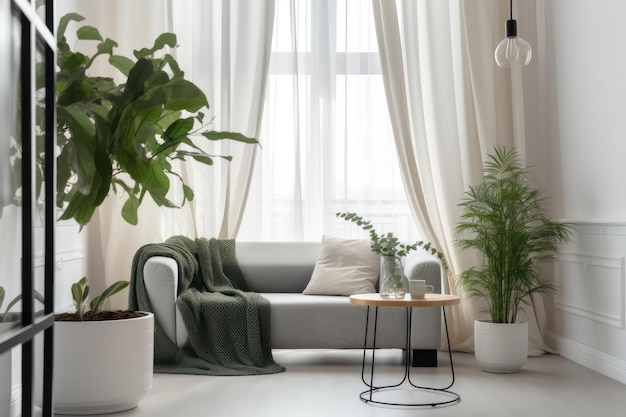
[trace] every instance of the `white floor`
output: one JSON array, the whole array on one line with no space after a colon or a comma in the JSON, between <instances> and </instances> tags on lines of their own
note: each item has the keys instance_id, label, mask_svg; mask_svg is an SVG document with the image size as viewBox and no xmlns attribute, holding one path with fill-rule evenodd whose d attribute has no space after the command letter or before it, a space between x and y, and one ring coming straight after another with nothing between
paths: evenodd
<instances>
[{"instance_id":1,"label":"white floor","mask_svg":"<svg viewBox=\"0 0 626 417\"><path fill-rule=\"evenodd\" d=\"M557 355L547 355L529 360L519 373L506 375L483 372L471 354L453 353L456 381L451 389L461 395L460 403L443 408L401 409L366 404L359 399L359 393L366 389L361 380L361 351L336 351L293 350L274 352L275 360L287 368L286 372L272 375L243 377L221 377L155 374L152 390L137 408L111 416L154 417L190 417L201 416L222 417L307 416L326 417L410 416L483 417L492 416L505 417L524 416L609 417L626 415L626 386ZM450 376L447 352L440 352L438 368L413 368L413 380L424 385L445 385ZM383 382L401 376L400 351L390 350L377 353L377 374ZM411 394L404 389L393 394L406 399Z\"/></svg>"}]
</instances>

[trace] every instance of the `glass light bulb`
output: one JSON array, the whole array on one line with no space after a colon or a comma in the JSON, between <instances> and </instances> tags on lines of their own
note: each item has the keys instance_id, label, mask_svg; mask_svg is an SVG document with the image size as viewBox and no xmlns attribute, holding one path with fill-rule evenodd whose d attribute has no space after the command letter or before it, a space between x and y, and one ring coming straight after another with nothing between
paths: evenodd
<instances>
[{"instance_id":1,"label":"glass light bulb","mask_svg":"<svg viewBox=\"0 0 626 417\"><path fill-rule=\"evenodd\" d=\"M518 66L524 66L530 63L532 56L532 50L529 43L522 38L517 36L512 37L507 37L502 40L497 47L494 54L496 62L500 67L506 68Z\"/></svg>"}]
</instances>

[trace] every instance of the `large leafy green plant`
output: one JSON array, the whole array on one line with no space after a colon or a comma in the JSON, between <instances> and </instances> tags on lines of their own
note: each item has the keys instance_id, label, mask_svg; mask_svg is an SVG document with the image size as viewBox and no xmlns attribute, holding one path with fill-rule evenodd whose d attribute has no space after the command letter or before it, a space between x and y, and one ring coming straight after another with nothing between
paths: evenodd
<instances>
[{"instance_id":1,"label":"large leafy green plant","mask_svg":"<svg viewBox=\"0 0 626 417\"><path fill-rule=\"evenodd\" d=\"M104 39L96 28L89 26L79 27L76 34L79 41L95 42L96 50L90 56L71 48L65 35L69 22L85 20L82 16L72 13L61 17L58 29L57 115L58 143L60 150L57 162L58 176L57 205L65 209L60 219L74 219L81 225L87 224L96 209L111 191L125 194L126 200L121 210L123 218L131 224L138 224L137 210L147 194L160 206L178 207L194 197L193 191L174 170L172 161L192 158L202 164L211 165L215 157L230 160L230 156L208 155L196 140L211 141L230 139L245 143L257 143L255 139L233 132L208 131L203 109L208 109L209 104L205 95L197 86L185 78L175 59L165 48L176 48L176 35L166 32L157 38L152 47L134 51L134 58L116 55L113 49L119 45L111 39ZM118 84L110 76L90 75L95 59L108 57L108 63L123 75L125 82ZM182 187L182 202L176 203L168 198L171 179L177 179Z\"/></svg>"},{"instance_id":2,"label":"large leafy green plant","mask_svg":"<svg viewBox=\"0 0 626 417\"><path fill-rule=\"evenodd\" d=\"M458 278L469 296L484 297L488 303L488 310L494 323L515 323L522 306L531 294L547 294L555 289L553 284L542 279L538 270L540 264L555 260L560 243L569 239L572 234L572 225L547 219L543 211L544 196L541 191L533 187L528 170L522 167L515 149L508 150L499 146L484 164L484 176L481 183L468 189L460 205L464 211L456 228L457 244L464 249L478 249L484 256L484 264L464 270Z\"/></svg>"}]
</instances>

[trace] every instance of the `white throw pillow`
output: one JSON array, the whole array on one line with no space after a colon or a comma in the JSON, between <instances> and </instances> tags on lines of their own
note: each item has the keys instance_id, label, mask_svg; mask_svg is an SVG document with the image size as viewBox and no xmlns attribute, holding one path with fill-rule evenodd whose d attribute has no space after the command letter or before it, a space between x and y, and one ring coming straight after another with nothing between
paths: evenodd
<instances>
[{"instance_id":1,"label":"white throw pillow","mask_svg":"<svg viewBox=\"0 0 626 417\"><path fill-rule=\"evenodd\" d=\"M380 256L371 251L369 240L350 240L327 236L323 236L321 248L310 281L302 294L313 295L349 295L376 292L375 286L379 276L380 268Z\"/></svg>"}]
</instances>

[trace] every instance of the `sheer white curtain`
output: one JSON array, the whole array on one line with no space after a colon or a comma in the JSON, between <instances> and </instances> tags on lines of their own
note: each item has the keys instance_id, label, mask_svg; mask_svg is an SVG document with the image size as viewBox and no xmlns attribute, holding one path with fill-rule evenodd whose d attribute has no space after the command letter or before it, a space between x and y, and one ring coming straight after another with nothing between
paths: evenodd
<instances>
[{"instance_id":1,"label":"sheer white curtain","mask_svg":"<svg viewBox=\"0 0 626 417\"><path fill-rule=\"evenodd\" d=\"M178 59L189 78L205 92L211 105L211 129L233 131L252 137L259 138L262 117L275 11L274 0L170 0L173 30L179 37ZM193 190L197 190L195 198L190 205L193 222L192 235L203 237L233 238L237 236L246 202L250 183L254 170L255 156L260 146L227 141L216 143L208 144L212 153L233 156L231 163L219 162L214 166L208 167L192 162L186 165L185 176ZM170 211L174 221L178 220L178 213Z\"/></svg>"},{"instance_id":2,"label":"sheer white curtain","mask_svg":"<svg viewBox=\"0 0 626 417\"><path fill-rule=\"evenodd\" d=\"M520 104L521 90L521 75L498 69L493 59L493 49L502 36L502 27L507 15L507 4L468 0L373 0L373 5L388 103L404 180L413 212L426 237L444 252L450 264L447 283L451 293L459 294L462 290L456 286L455 275L480 260L477 255L459 251L454 245L454 230L460 214L458 205L468 184L476 184L482 176L482 159L497 144L524 150L523 123L523 109ZM458 308L453 309L451 338L455 349L472 350L473 320L478 317L480 307L476 300L465 300ZM527 310L531 324L530 354L541 354L545 349L532 309Z\"/></svg>"},{"instance_id":3,"label":"sheer white curtain","mask_svg":"<svg viewBox=\"0 0 626 417\"><path fill-rule=\"evenodd\" d=\"M402 185L385 98L370 0L277 0L276 18L261 140L261 145L249 200L238 239L270 241L320 241L322 234L346 237L368 237L357 228L335 217L337 211L354 211L372 220L380 230L396 232L402 240L417 240L417 234Z\"/></svg>"},{"instance_id":4,"label":"sheer white curtain","mask_svg":"<svg viewBox=\"0 0 626 417\"><path fill-rule=\"evenodd\" d=\"M212 112L205 119L213 118L212 129L234 131L258 138L259 133L273 25L274 0L138 0L132 1L110 0L85 2L64 0L57 3L57 12L75 11L87 17L86 23L100 28L103 34L119 42L119 53L132 57L132 50L151 45L158 34L168 31L176 33L180 47L174 52L187 77L200 86L208 97ZM181 209L160 208L147 198L139 211L139 225L130 226L121 218L120 211L123 201L112 194L99 209L89 225L88 274L95 289L101 289L115 281L128 278L134 253L142 244L162 241L175 233L190 236L232 238L236 236L244 206L258 146L224 143L207 144L207 149L214 154L234 156L231 163L217 159L211 168L189 162L178 170L195 192L195 200ZM123 294L113 300L114 307L124 307L126 303ZM182 201L172 194L173 201Z\"/></svg>"}]
</instances>

